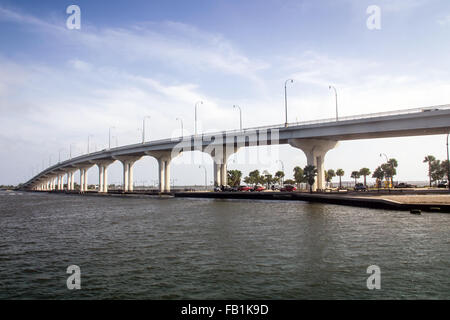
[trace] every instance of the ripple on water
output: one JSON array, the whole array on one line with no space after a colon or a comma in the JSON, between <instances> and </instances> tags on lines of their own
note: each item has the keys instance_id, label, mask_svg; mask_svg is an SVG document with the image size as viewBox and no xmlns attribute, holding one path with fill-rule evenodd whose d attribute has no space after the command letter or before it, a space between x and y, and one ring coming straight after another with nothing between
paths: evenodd
<instances>
[{"instance_id":1,"label":"ripple on water","mask_svg":"<svg viewBox=\"0 0 450 320\"><path fill-rule=\"evenodd\" d=\"M136 299L360 299L384 298L421 299L450 298L449 214L427 214L412 217L406 212L385 211L300 202L272 201L189 199L131 199L23 193L12 197L3 197L0 209L0 298L81 299L113 299L117 298ZM82 274L82 290L75 292L66 289L66 267L72 264L80 265ZM379 265L382 271L382 290L376 292L366 289L367 267L373 264Z\"/></svg>"}]
</instances>

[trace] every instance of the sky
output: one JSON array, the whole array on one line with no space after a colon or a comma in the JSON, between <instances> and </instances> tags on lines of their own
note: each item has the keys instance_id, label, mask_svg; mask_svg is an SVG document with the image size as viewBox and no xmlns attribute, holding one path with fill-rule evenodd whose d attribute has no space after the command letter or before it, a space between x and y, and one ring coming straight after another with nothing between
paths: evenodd
<instances>
[{"instance_id":1,"label":"sky","mask_svg":"<svg viewBox=\"0 0 450 320\"><path fill-rule=\"evenodd\" d=\"M336 86L338 94L339 116L346 116L450 104L450 2L446 0L325 0L321 1L273 0L106 1L0 0L0 184L19 184L49 165L87 152L88 136L90 151L106 148L111 127L113 146L140 142L142 138L142 119L146 116L146 139L151 140L180 136L180 118L183 122L185 136L194 132L194 104L203 101L198 110L199 132L239 129L239 113L232 105L241 106L244 128L284 123L284 82L293 79L288 85L288 114L290 122L331 118L335 116L335 97L328 85ZM446 157L446 135L416 137L343 141L326 155L325 164L326 169L345 169L344 180L350 180L350 172L366 166L373 171L384 161L381 152L399 162L397 181L427 181L427 165L422 160L428 153L443 161ZM173 161L171 172L176 185L204 184L204 169L185 160L191 155L184 154ZM287 177L292 177L293 166L306 166L304 152L284 144L276 151L284 166ZM135 164L135 184L154 184L158 175L156 160L146 156ZM253 169L275 171L281 169L281 162L247 163L232 161L228 168L242 170L245 176ZM81 29L68 29L66 22L70 15L65 10L72 4L78 5L81 13ZM375 4L380 10L380 29L369 29L367 23L371 16L366 9ZM122 164L117 162L111 165L109 182L122 183ZM208 181L212 181L212 160L204 155L202 162L207 169ZM98 168L89 169L89 183L95 183L98 178Z\"/></svg>"}]
</instances>

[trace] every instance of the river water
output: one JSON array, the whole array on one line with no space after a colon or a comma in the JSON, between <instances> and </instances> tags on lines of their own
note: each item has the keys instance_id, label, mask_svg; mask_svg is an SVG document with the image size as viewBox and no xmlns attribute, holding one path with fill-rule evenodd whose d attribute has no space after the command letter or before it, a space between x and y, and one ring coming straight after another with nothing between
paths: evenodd
<instances>
[{"instance_id":1,"label":"river water","mask_svg":"<svg viewBox=\"0 0 450 320\"><path fill-rule=\"evenodd\" d=\"M385 299L450 298L450 214L426 213L418 216L403 212L378 210L302 202L163 198L135 198L64 195L12 192L0 192L0 299L120 299ZM68 290L65 282L69 276L66 272L68 265L78 265L81 270L81 290ZM376 264L381 270L381 290L368 290L366 283L368 277L367 268Z\"/></svg>"}]
</instances>

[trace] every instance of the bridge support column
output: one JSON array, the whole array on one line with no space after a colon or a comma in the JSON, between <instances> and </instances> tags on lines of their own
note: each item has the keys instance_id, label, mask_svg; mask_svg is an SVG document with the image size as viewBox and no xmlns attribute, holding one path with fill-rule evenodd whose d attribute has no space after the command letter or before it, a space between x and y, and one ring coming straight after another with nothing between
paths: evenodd
<instances>
[{"instance_id":1,"label":"bridge support column","mask_svg":"<svg viewBox=\"0 0 450 320\"><path fill-rule=\"evenodd\" d=\"M85 190L84 191L85 183L85 170L84 168L80 168L80 192L84 192Z\"/></svg>"},{"instance_id":2,"label":"bridge support column","mask_svg":"<svg viewBox=\"0 0 450 320\"><path fill-rule=\"evenodd\" d=\"M133 187L133 166L135 162L141 158L141 156L118 156L114 158L122 162L123 166L123 191L126 192L132 192L134 188Z\"/></svg>"},{"instance_id":3,"label":"bridge support column","mask_svg":"<svg viewBox=\"0 0 450 320\"><path fill-rule=\"evenodd\" d=\"M59 176L59 189L61 192L64 188L64 176L65 175L61 174Z\"/></svg>"},{"instance_id":4,"label":"bridge support column","mask_svg":"<svg viewBox=\"0 0 450 320\"><path fill-rule=\"evenodd\" d=\"M68 192L70 189L71 181L70 174L71 173L67 172L67 179L66 179L67 181L66 188Z\"/></svg>"},{"instance_id":5,"label":"bridge support column","mask_svg":"<svg viewBox=\"0 0 450 320\"><path fill-rule=\"evenodd\" d=\"M158 159L159 183L159 188L160 192L164 192L165 185L164 180L165 182L165 161L162 159Z\"/></svg>"},{"instance_id":6,"label":"bridge support column","mask_svg":"<svg viewBox=\"0 0 450 320\"><path fill-rule=\"evenodd\" d=\"M85 168L84 181L84 190L85 192L88 191L88 169L90 168Z\"/></svg>"},{"instance_id":7,"label":"bridge support column","mask_svg":"<svg viewBox=\"0 0 450 320\"><path fill-rule=\"evenodd\" d=\"M307 158L307 164L315 166L317 170L317 176L314 184L312 187L313 191L321 190L325 190L324 162L325 156L328 151L336 147L339 142L334 140L318 139L289 139L289 144L294 147L302 150L305 154Z\"/></svg>"},{"instance_id":8,"label":"bridge support column","mask_svg":"<svg viewBox=\"0 0 450 320\"><path fill-rule=\"evenodd\" d=\"M166 159L165 162L165 169L164 176L165 174L164 181L164 188L165 192L170 192L171 187L170 182L170 165L171 159Z\"/></svg>"},{"instance_id":9,"label":"bridge support column","mask_svg":"<svg viewBox=\"0 0 450 320\"><path fill-rule=\"evenodd\" d=\"M157 159L158 163L159 188L159 192L171 192L170 178L171 174L170 173L170 168L171 160L181 154L182 150L175 149L171 151L152 151L146 152L146 154L153 157Z\"/></svg>"},{"instance_id":10,"label":"bridge support column","mask_svg":"<svg viewBox=\"0 0 450 320\"><path fill-rule=\"evenodd\" d=\"M221 165L213 161L213 165L214 179L214 186L220 186L222 185L221 180Z\"/></svg>"},{"instance_id":11,"label":"bridge support column","mask_svg":"<svg viewBox=\"0 0 450 320\"><path fill-rule=\"evenodd\" d=\"M99 185L98 192L101 193L107 193L108 191L108 177L107 170L108 166L114 162L116 160L96 160L95 163L98 166L99 170Z\"/></svg>"},{"instance_id":12,"label":"bridge support column","mask_svg":"<svg viewBox=\"0 0 450 320\"><path fill-rule=\"evenodd\" d=\"M228 184L227 178L227 164L228 158L240 149L232 146L231 148L227 147L225 151L225 147L218 152L217 149L212 154L214 170L214 186L224 186Z\"/></svg>"},{"instance_id":13,"label":"bridge support column","mask_svg":"<svg viewBox=\"0 0 450 320\"><path fill-rule=\"evenodd\" d=\"M133 192L134 190L134 172L133 168L134 166L134 162L130 161L128 165L129 165L129 169L128 172L129 176L128 181L128 190L129 192Z\"/></svg>"}]
</instances>

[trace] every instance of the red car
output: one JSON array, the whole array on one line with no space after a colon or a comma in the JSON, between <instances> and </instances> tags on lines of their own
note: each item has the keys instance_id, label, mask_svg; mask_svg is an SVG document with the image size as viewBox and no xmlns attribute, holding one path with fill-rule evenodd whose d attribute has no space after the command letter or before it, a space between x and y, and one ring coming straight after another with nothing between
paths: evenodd
<instances>
[{"instance_id":1,"label":"red car","mask_svg":"<svg viewBox=\"0 0 450 320\"><path fill-rule=\"evenodd\" d=\"M255 186L253 189L253 191L260 192L266 189L264 186Z\"/></svg>"},{"instance_id":2,"label":"red car","mask_svg":"<svg viewBox=\"0 0 450 320\"><path fill-rule=\"evenodd\" d=\"M286 186L282 187L280 191L283 192L291 192L296 190L298 189L294 186L290 185L284 185Z\"/></svg>"},{"instance_id":3,"label":"red car","mask_svg":"<svg viewBox=\"0 0 450 320\"><path fill-rule=\"evenodd\" d=\"M239 186L238 191L250 191L252 188L248 186Z\"/></svg>"}]
</instances>

